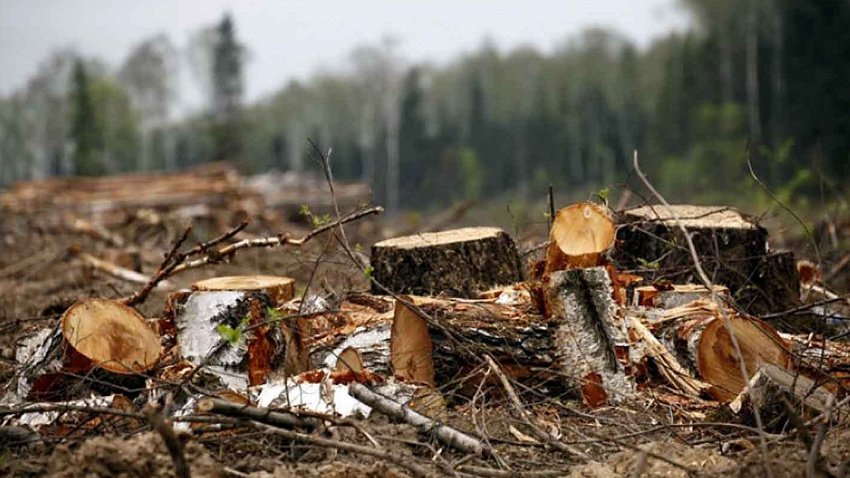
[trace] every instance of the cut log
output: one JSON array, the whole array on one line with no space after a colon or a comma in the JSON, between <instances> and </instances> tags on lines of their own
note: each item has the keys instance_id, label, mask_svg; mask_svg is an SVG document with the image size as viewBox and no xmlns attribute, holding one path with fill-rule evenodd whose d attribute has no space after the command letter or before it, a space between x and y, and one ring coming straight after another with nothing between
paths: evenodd
<instances>
[{"instance_id":1,"label":"cut log","mask_svg":"<svg viewBox=\"0 0 850 478\"><path fill-rule=\"evenodd\" d=\"M762 364L747 386L728 406L746 423L754 423L755 409L759 412L766 431L777 432L784 430L789 417L787 408L788 404L801 419L808 420L826 411L835 398L833 394L826 389L807 377L770 364Z\"/></svg>"},{"instance_id":2,"label":"cut log","mask_svg":"<svg viewBox=\"0 0 850 478\"><path fill-rule=\"evenodd\" d=\"M263 292L267 294L275 306L279 306L290 300L294 297L294 279L286 277L261 275L251 275L247 276L231 276L217 277L197 282L192 285L192 290L199 291L233 291L256 292Z\"/></svg>"},{"instance_id":3,"label":"cut log","mask_svg":"<svg viewBox=\"0 0 850 478\"><path fill-rule=\"evenodd\" d=\"M430 296L445 294L450 296L470 298L495 286L514 283L522 279L520 260L513 240L502 229L487 227L473 227L433 233L425 233L386 240L372 246L371 264L375 281L396 293ZM373 293L382 293L381 288L373 284Z\"/></svg>"},{"instance_id":4,"label":"cut log","mask_svg":"<svg viewBox=\"0 0 850 478\"><path fill-rule=\"evenodd\" d=\"M613 298L613 290L609 276L605 268L598 267L557 272L549 277L545 292L547 312L558 325L555 334L555 346L558 352L559 369L567 374L580 387L584 401L591 406L599 406L610 401L618 402L634 392L633 384L626 375L624 366L628 359L629 344L622 321L616 317L617 306Z\"/></svg>"},{"instance_id":5,"label":"cut log","mask_svg":"<svg viewBox=\"0 0 850 478\"><path fill-rule=\"evenodd\" d=\"M706 301L698 301L682 307L666 311L663 319L654 323L655 333L668 348L675 353L682 364L686 364L694 376L712 385L708 392L715 399L727 402L735 398L748 382L742 375L740 363L742 357L749 378L753 375L761 364L768 363L784 368L790 365L790 356L782 339L772 327L759 319L739 314L732 310ZM742 356L738 357L726 322L736 337Z\"/></svg>"},{"instance_id":6,"label":"cut log","mask_svg":"<svg viewBox=\"0 0 850 478\"><path fill-rule=\"evenodd\" d=\"M676 283L692 283L697 279L692 258L685 239L677 225L676 218L688 230L701 263L707 274L717 284L725 285L748 312L758 315L768 311L773 312L791 308L799 303L798 280L793 254L786 252L769 252L766 230L753 219L731 208L707 206L675 205L670 208L660 205L650 205L627 210L622 214L617 234L618 246L614 258L621 269L640 269L647 280L666 279Z\"/></svg>"},{"instance_id":7,"label":"cut log","mask_svg":"<svg viewBox=\"0 0 850 478\"><path fill-rule=\"evenodd\" d=\"M50 400L75 398L89 390L109 392L117 389L139 387L144 385L144 373L152 369L162 355L159 338L147 324L144 318L135 310L116 301L101 299L88 299L74 304L63 313L59 328L53 331L45 330L23 343L16 356L22 368L18 382L18 395L33 400Z\"/></svg>"},{"instance_id":8,"label":"cut log","mask_svg":"<svg viewBox=\"0 0 850 478\"><path fill-rule=\"evenodd\" d=\"M546 263L544 273L548 273L571 268L600 266L603 255L614 245L615 231L614 225L608 213L603 207L594 203L586 202L574 204L561 209L556 213L550 233L550 244L547 249Z\"/></svg>"},{"instance_id":9,"label":"cut log","mask_svg":"<svg viewBox=\"0 0 850 478\"><path fill-rule=\"evenodd\" d=\"M397 299L393 319L390 343L390 360L394 376L413 383L434 386L434 365L432 355L432 345L427 322ZM408 302L412 302L411 297L404 297Z\"/></svg>"}]
</instances>

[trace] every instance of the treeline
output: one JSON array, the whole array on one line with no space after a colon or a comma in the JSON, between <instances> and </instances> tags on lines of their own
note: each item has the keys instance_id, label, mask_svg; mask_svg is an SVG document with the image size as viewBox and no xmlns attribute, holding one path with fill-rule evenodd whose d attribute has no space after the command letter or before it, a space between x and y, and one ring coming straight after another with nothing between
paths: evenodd
<instances>
[{"instance_id":1,"label":"treeline","mask_svg":"<svg viewBox=\"0 0 850 478\"><path fill-rule=\"evenodd\" d=\"M238 42L238 29L229 18L199 34L189 47L190 66L208 99L208 111L177 121L169 107L173 102L177 50L164 36L142 43L116 72L67 52L54 56L24 90L0 102L0 183L55 174L99 174L117 171L177 168L219 159L235 160L246 172L313 169L307 137L325 149L333 146L332 163L337 178L367 180L374 188L376 200L393 209L438 207L462 199L493 198L507 193L522 198L540 197L550 184L562 191L604 187L628 179L632 150L639 149L644 166L665 192L681 198L710 200L746 192L753 187L745 161L749 153L758 174L788 200L839 192L850 171L850 5L845 0L685 0L695 21L691 31L672 34L639 51L627 38L608 30L591 30L569 40L548 55L529 48L503 53L488 44L444 67L407 64L391 41L355 50L345 71L317 75L307 82L291 82L274 95L249 106L242 103L244 49Z\"/></svg>"}]
</instances>

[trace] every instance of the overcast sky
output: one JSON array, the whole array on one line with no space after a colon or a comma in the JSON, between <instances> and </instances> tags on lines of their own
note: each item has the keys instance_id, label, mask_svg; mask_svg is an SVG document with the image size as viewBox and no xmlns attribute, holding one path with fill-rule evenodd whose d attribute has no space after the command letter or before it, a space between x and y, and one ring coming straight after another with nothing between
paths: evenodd
<instances>
[{"instance_id":1,"label":"overcast sky","mask_svg":"<svg viewBox=\"0 0 850 478\"><path fill-rule=\"evenodd\" d=\"M184 47L192 33L219 20L226 10L233 14L239 39L248 47L250 58L246 68L246 93L249 101L275 91L292 78L305 78L319 69L338 69L346 64L350 51L357 46L369 43L375 44L388 35L398 38L402 55L412 61L427 60L443 64L462 53L476 50L487 37L503 50L529 44L547 52L568 37L589 26L609 26L630 37L641 47L648 45L653 38L685 27L687 19L675 0L574 0L552 1L528 0L349 0L329 1L255 0L0 0L0 95L5 95L22 86L52 50L70 46L85 55L98 57L113 66L119 66L134 44L164 31L178 47ZM186 109L199 101L183 76L181 107Z\"/></svg>"}]
</instances>

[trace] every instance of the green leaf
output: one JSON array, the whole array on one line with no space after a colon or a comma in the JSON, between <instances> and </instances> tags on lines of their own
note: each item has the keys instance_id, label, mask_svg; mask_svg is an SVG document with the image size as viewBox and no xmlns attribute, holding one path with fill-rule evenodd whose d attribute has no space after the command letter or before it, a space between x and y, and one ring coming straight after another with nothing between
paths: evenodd
<instances>
[{"instance_id":1,"label":"green leaf","mask_svg":"<svg viewBox=\"0 0 850 478\"><path fill-rule=\"evenodd\" d=\"M239 342L242 336L242 327L233 328L225 324L219 324L216 328L217 331L222 338L224 340L234 345Z\"/></svg>"}]
</instances>

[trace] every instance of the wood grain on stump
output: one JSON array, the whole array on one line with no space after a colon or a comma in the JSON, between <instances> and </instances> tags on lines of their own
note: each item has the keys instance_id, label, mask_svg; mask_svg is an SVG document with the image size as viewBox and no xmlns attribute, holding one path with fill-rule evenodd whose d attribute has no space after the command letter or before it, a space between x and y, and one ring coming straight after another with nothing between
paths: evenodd
<instances>
[{"instance_id":1,"label":"wood grain on stump","mask_svg":"<svg viewBox=\"0 0 850 478\"><path fill-rule=\"evenodd\" d=\"M501 229L489 227L472 227L433 233L425 233L385 240L372 246L371 261L374 279L393 292L426 296L443 294L456 297L473 297L478 293L498 285L504 285L516 282L522 279L519 256L514 243L510 236ZM373 293L382 293L379 287L372 285Z\"/></svg>"},{"instance_id":2,"label":"wood grain on stump","mask_svg":"<svg viewBox=\"0 0 850 478\"><path fill-rule=\"evenodd\" d=\"M699 301L679 308L668 311L672 319L656 325L656 334L679 359L681 363L686 364L697 377L712 386L707 392L715 399L728 402L736 397L748 382L741 372L740 361L742 358L747 371L747 377L752 377L762 363L769 363L784 368L790 364L790 356L783 340L773 328L765 322L755 318L738 314L733 310L707 302ZM742 356L737 355L729 329L734 333Z\"/></svg>"},{"instance_id":3,"label":"wood grain on stump","mask_svg":"<svg viewBox=\"0 0 850 478\"><path fill-rule=\"evenodd\" d=\"M599 265L603 254L613 246L615 238L615 230L614 225L608 213L603 207L594 203L587 202L574 204L561 209L556 213L550 233L550 244L547 250L545 273L571 268L592 267Z\"/></svg>"},{"instance_id":4,"label":"wood grain on stump","mask_svg":"<svg viewBox=\"0 0 850 478\"><path fill-rule=\"evenodd\" d=\"M197 282L192 285L192 289L198 291L234 291L257 292L265 292L275 305L281 305L294 297L294 279L286 277L262 275L251 275L247 276L229 276L217 277Z\"/></svg>"},{"instance_id":5,"label":"wood grain on stump","mask_svg":"<svg viewBox=\"0 0 850 478\"><path fill-rule=\"evenodd\" d=\"M75 371L86 371L96 367L116 374L135 374L147 371L158 361L161 351L159 338L147 324L144 318L135 310L116 301L101 299L90 299L73 304L62 316L62 335L66 344L66 366Z\"/></svg>"}]
</instances>

